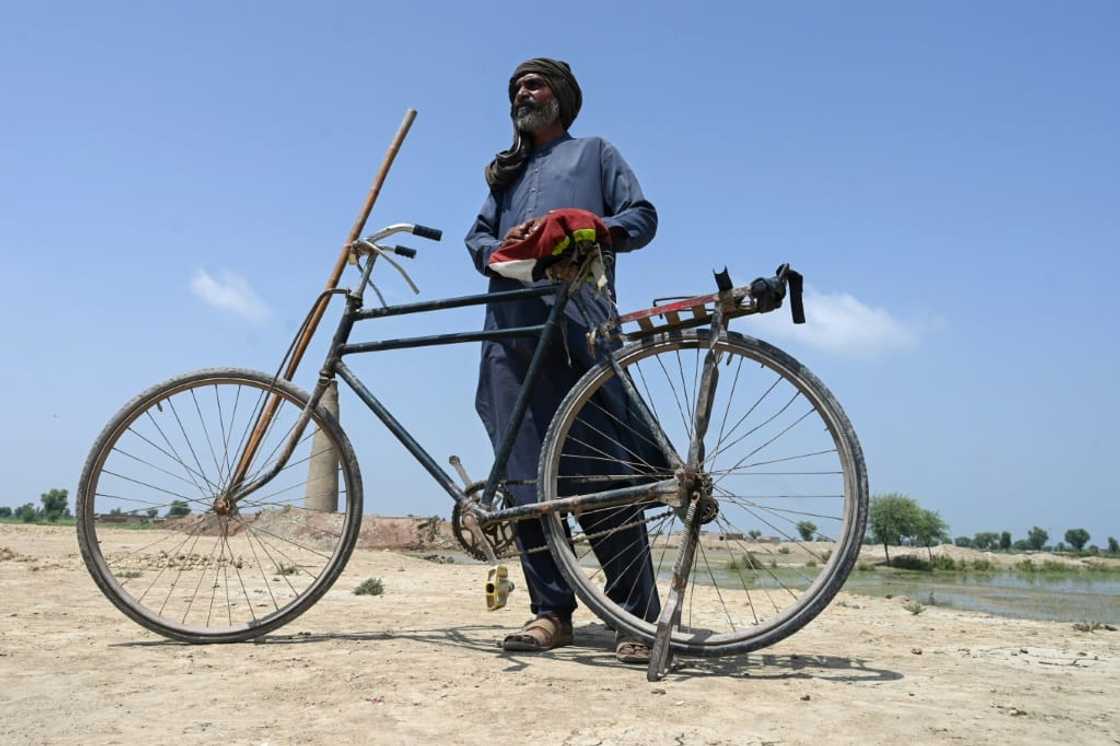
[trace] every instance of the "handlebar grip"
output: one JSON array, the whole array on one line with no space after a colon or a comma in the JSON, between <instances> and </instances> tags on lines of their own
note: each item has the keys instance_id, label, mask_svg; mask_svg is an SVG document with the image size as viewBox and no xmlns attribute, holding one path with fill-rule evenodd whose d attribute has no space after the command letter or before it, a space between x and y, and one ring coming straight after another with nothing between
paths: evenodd
<instances>
[{"instance_id":1,"label":"handlebar grip","mask_svg":"<svg viewBox=\"0 0 1120 746\"><path fill-rule=\"evenodd\" d=\"M436 241L440 241L442 237L442 231L417 224L413 226L412 233L417 236Z\"/></svg>"},{"instance_id":2,"label":"handlebar grip","mask_svg":"<svg viewBox=\"0 0 1120 746\"><path fill-rule=\"evenodd\" d=\"M396 245L393 250L395 254L411 259L417 255L417 251L412 248L400 245Z\"/></svg>"}]
</instances>

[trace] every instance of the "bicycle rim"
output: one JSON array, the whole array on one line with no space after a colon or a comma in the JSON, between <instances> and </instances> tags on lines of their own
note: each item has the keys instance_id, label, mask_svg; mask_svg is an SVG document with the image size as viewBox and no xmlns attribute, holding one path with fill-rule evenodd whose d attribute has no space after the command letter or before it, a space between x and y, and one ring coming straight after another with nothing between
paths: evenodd
<instances>
[{"instance_id":1,"label":"bicycle rim","mask_svg":"<svg viewBox=\"0 0 1120 746\"><path fill-rule=\"evenodd\" d=\"M740 653L770 645L797 630L822 611L846 579L858 555L866 521L867 479L860 445L839 404L819 380L790 356L759 340L732 333L715 347L721 356L703 466L719 509L702 527L672 643L677 651L704 656ZM676 556L682 544L684 511L659 504L584 512L581 516L552 514L544 520L551 550L569 582L584 602L613 626L650 641L661 604L666 598ZM584 376L559 407L542 451L539 488L543 500L641 482L673 478L673 472L653 444L655 439L623 396L612 368L604 362ZM708 335L704 332L657 338L621 350L615 357L683 461L687 456Z\"/></svg>"},{"instance_id":2,"label":"bicycle rim","mask_svg":"<svg viewBox=\"0 0 1120 746\"><path fill-rule=\"evenodd\" d=\"M83 469L77 504L79 541L86 564L102 592L126 615L161 635L192 642L228 642L248 639L286 624L308 608L326 592L342 570L357 538L362 513L362 485L352 448L334 419L319 407L300 436L294 452L274 479L242 499L232 513L216 511L215 500L230 484L238 459L270 397L276 395L280 403L248 469L246 483L276 463L308 395L289 383L263 373L233 369L211 369L183 375L153 387L127 404L102 431Z\"/></svg>"}]
</instances>

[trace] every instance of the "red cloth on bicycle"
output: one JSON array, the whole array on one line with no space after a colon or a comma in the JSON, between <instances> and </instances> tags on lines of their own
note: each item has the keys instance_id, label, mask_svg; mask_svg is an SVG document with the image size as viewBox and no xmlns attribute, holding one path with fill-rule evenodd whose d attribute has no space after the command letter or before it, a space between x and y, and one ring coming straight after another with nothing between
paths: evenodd
<instances>
[{"instance_id":1,"label":"red cloth on bicycle","mask_svg":"<svg viewBox=\"0 0 1120 746\"><path fill-rule=\"evenodd\" d=\"M504 242L491 254L487 268L498 275L528 283L542 279L547 268L558 261L575 245L587 242L597 242L603 246L609 246L611 241L609 231L600 218L590 211L572 208L550 210L542 219L527 238L518 241Z\"/></svg>"}]
</instances>

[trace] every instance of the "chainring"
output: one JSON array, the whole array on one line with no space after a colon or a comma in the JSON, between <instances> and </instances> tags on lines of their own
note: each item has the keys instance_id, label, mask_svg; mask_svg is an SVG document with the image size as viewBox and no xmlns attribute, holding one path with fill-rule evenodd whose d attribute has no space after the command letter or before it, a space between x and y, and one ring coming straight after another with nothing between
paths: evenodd
<instances>
[{"instance_id":1,"label":"chainring","mask_svg":"<svg viewBox=\"0 0 1120 746\"><path fill-rule=\"evenodd\" d=\"M490 543L496 558L503 558L517 556L514 527L510 521L483 527L482 531ZM452 509L451 526L455 538L467 554L481 561L488 561L486 555L478 545L473 534L462 524L462 513L458 502ZM495 495L494 506L499 509L509 506L511 502L507 493L500 486ZM467 487L466 494L473 502L477 502L485 485L483 482L476 482Z\"/></svg>"}]
</instances>

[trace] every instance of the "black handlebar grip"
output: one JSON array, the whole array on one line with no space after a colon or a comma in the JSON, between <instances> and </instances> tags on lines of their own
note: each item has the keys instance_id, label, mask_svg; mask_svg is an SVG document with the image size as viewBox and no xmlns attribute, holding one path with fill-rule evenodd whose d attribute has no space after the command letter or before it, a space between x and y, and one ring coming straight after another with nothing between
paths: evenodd
<instances>
[{"instance_id":1,"label":"black handlebar grip","mask_svg":"<svg viewBox=\"0 0 1120 746\"><path fill-rule=\"evenodd\" d=\"M394 247L394 253L409 259L413 258L417 255L417 251L414 248L398 245Z\"/></svg>"},{"instance_id":2,"label":"black handlebar grip","mask_svg":"<svg viewBox=\"0 0 1120 746\"><path fill-rule=\"evenodd\" d=\"M442 231L417 224L413 228L412 233L417 236L436 241L440 241L442 237Z\"/></svg>"}]
</instances>

